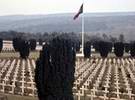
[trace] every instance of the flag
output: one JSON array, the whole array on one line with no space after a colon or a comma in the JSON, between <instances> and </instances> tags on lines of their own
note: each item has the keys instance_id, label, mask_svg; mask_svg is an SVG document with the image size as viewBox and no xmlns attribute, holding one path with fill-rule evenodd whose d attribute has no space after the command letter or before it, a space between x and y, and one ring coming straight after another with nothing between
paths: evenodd
<instances>
[{"instance_id":1,"label":"flag","mask_svg":"<svg viewBox=\"0 0 135 100\"><path fill-rule=\"evenodd\" d=\"M80 14L83 13L83 4L82 4L78 12L74 17L74 20L79 17Z\"/></svg>"}]
</instances>

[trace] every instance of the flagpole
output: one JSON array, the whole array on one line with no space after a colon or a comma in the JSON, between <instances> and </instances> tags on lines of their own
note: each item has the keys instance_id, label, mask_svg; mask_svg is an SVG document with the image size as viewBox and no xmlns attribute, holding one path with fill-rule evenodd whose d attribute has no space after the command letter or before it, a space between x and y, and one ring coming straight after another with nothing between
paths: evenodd
<instances>
[{"instance_id":1,"label":"flagpole","mask_svg":"<svg viewBox=\"0 0 135 100\"><path fill-rule=\"evenodd\" d=\"M82 55L84 55L84 0L83 1L83 7L82 20Z\"/></svg>"}]
</instances>

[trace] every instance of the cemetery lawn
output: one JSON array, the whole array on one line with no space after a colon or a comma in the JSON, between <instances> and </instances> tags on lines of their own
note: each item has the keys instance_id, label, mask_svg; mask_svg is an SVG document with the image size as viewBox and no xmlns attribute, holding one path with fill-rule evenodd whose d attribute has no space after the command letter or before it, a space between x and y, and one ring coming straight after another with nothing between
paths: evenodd
<instances>
[{"instance_id":1,"label":"cemetery lawn","mask_svg":"<svg viewBox=\"0 0 135 100\"><path fill-rule=\"evenodd\" d=\"M27 96L23 96L10 94L6 94L2 93L4 94L0 93L0 96L6 96L7 98L7 100L38 100L38 98L37 97ZM0 55L0 59L14 59L18 58L19 60L20 57L18 52L1 52ZM30 54L29 58L31 59L35 59L36 60L39 56L39 52L37 51L33 51L35 52L30 52Z\"/></svg>"},{"instance_id":2,"label":"cemetery lawn","mask_svg":"<svg viewBox=\"0 0 135 100\"><path fill-rule=\"evenodd\" d=\"M0 58L9 58L7 59L14 58L20 58L19 53L17 52L10 51L12 52L1 52L0 54ZM38 51L31 51L29 57L29 59L37 59L39 56L40 52ZM93 52L91 57L94 58L92 57L97 58L101 58L100 54L99 53L95 53ZM114 53L109 53L107 58L116 57ZM130 57L130 55L126 53L124 53L124 57Z\"/></svg>"},{"instance_id":3,"label":"cemetery lawn","mask_svg":"<svg viewBox=\"0 0 135 100\"><path fill-rule=\"evenodd\" d=\"M19 53L17 52L1 52L0 54L0 58L20 58ZM39 56L39 51L32 51L34 52L30 52L29 58L37 59Z\"/></svg>"},{"instance_id":4,"label":"cemetery lawn","mask_svg":"<svg viewBox=\"0 0 135 100\"><path fill-rule=\"evenodd\" d=\"M6 96L7 98L7 100L38 100L38 98L36 97L24 96L15 95L9 94L3 94L1 93L0 95L2 96Z\"/></svg>"}]
</instances>

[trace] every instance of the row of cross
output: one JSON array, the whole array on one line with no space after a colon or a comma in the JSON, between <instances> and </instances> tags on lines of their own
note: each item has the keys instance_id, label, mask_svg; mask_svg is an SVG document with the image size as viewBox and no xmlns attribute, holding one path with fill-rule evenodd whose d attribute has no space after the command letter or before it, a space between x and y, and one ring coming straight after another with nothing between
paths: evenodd
<instances>
[{"instance_id":1,"label":"row of cross","mask_svg":"<svg viewBox=\"0 0 135 100\"><path fill-rule=\"evenodd\" d=\"M35 84L34 79L34 74L35 62L32 58L32 60L27 59L27 60L14 59L12 60L9 59L9 60L2 59L4 60L0 60L0 71L1 69L0 74L0 91L3 93L17 94L22 95L32 96L36 96L37 93L36 92Z\"/></svg>"},{"instance_id":2,"label":"row of cross","mask_svg":"<svg viewBox=\"0 0 135 100\"><path fill-rule=\"evenodd\" d=\"M106 100L110 99L125 100L134 100L135 98L135 85L134 87L135 79L135 69L134 62L135 64L135 59L131 58L109 58L101 59L103 58L91 59L93 58L85 60L81 59L77 59L76 66L75 79L73 90L75 97L78 100L96 100L101 99Z\"/></svg>"}]
</instances>

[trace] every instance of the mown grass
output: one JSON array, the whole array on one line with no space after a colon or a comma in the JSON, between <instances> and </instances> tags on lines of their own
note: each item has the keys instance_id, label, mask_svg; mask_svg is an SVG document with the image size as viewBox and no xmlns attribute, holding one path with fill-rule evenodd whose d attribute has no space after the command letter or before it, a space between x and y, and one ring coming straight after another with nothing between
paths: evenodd
<instances>
[{"instance_id":1,"label":"mown grass","mask_svg":"<svg viewBox=\"0 0 135 100\"><path fill-rule=\"evenodd\" d=\"M1 52L0 54L0 58L10 58L8 59L13 58L20 58L20 56L18 52L11 51L13 52ZM39 56L40 52L38 51L34 51L30 52L29 58L32 59L37 59ZM95 52L92 52L92 56L91 57L97 58L95 57L100 58L101 57L99 53ZM109 53L108 56L108 58L116 57L114 53ZM123 57L130 57L130 54L124 53Z\"/></svg>"},{"instance_id":2,"label":"mown grass","mask_svg":"<svg viewBox=\"0 0 135 100\"><path fill-rule=\"evenodd\" d=\"M0 58L20 58L20 56L18 52L1 52L0 54ZM37 59L39 56L39 51L32 51L34 52L30 52L29 58L32 59Z\"/></svg>"},{"instance_id":3,"label":"mown grass","mask_svg":"<svg viewBox=\"0 0 135 100\"><path fill-rule=\"evenodd\" d=\"M22 96L10 94L2 94L1 92L0 96L6 98L8 99L6 100L38 100L38 98L36 97L26 96ZM1 100L1 99L0 98L0 100ZM2 98L2 100L3 100L3 99ZM4 100L5 100L5 99L4 98Z\"/></svg>"}]
</instances>

